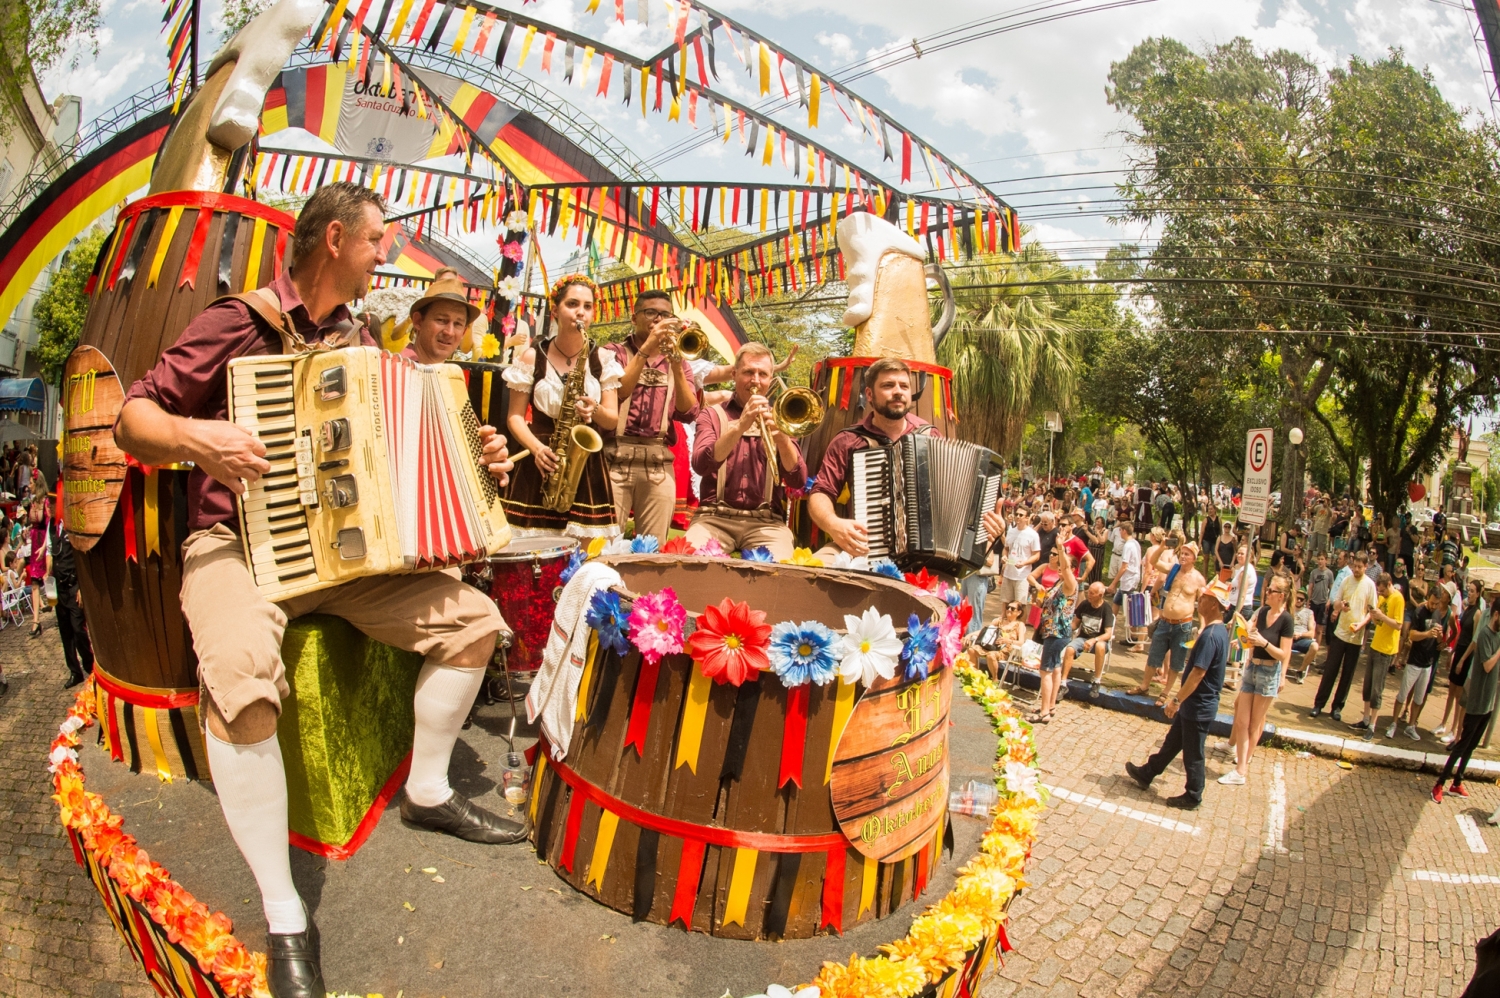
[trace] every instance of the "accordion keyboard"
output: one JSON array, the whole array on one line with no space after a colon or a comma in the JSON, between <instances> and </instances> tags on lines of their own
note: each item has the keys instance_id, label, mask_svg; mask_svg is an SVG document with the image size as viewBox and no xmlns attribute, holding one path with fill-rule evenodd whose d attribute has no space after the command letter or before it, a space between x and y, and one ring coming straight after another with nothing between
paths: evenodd
<instances>
[{"instance_id":1,"label":"accordion keyboard","mask_svg":"<svg viewBox=\"0 0 1500 998\"><path fill-rule=\"evenodd\" d=\"M248 486L242 500L245 536L250 565L258 586L285 586L317 575L305 502L309 497L313 473L310 439L304 441L298 434L294 410L292 364L282 359L249 365L248 376L234 383L233 420L256 436L266 447L270 471Z\"/></svg>"},{"instance_id":2,"label":"accordion keyboard","mask_svg":"<svg viewBox=\"0 0 1500 998\"><path fill-rule=\"evenodd\" d=\"M866 527L870 558L892 558L894 546L894 501L890 468L891 450L881 447L867 447L850 452L850 518Z\"/></svg>"}]
</instances>

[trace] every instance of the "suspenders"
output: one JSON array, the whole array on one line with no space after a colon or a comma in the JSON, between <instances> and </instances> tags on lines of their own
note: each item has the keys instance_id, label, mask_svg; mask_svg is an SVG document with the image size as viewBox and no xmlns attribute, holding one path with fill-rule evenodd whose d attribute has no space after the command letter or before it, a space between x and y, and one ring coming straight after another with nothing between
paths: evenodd
<instances>
[{"instance_id":1,"label":"suspenders","mask_svg":"<svg viewBox=\"0 0 1500 998\"><path fill-rule=\"evenodd\" d=\"M717 474L717 485L716 502L720 505L727 506L726 491L726 481L730 458L734 456L732 451L721 464ZM765 463L765 483L762 501L758 509L770 509L775 483L771 473L770 461ZM729 419L724 404L720 403L709 408L714 417L718 431L722 434L726 423ZM747 431L741 439L761 439L758 427L753 427L754 433Z\"/></svg>"}]
</instances>

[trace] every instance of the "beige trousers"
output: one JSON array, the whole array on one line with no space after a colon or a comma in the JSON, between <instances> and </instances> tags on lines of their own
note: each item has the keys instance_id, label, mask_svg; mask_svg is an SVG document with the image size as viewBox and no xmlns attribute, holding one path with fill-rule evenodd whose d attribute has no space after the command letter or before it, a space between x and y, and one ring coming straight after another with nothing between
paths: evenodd
<instances>
[{"instance_id":1,"label":"beige trousers","mask_svg":"<svg viewBox=\"0 0 1500 998\"><path fill-rule=\"evenodd\" d=\"M506 626L494 602L453 574L438 572L364 577L273 604L260 594L247 565L241 538L222 524L190 534L183 546L182 606L199 660L199 675L223 717L231 723L248 704L263 699L277 706L290 693L281 656L282 637L288 621L316 611L344 618L369 637L436 662L446 662L482 638L498 635Z\"/></svg>"},{"instance_id":2,"label":"beige trousers","mask_svg":"<svg viewBox=\"0 0 1500 998\"><path fill-rule=\"evenodd\" d=\"M649 442L635 438L606 439L604 453L611 481L618 524L623 534L634 511L635 536L654 535L663 544L667 541L676 501L676 488L673 450L663 443Z\"/></svg>"},{"instance_id":3,"label":"beige trousers","mask_svg":"<svg viewBox=\"0 0 1500 998\"><path fill-rule=\"evenodd\" d=\"M768 513L763 517L720 516L701 513L693 519L686 536L690 545L700 546L710 538L717 540L727 553L762 546L767 547L778 562L790 559L794 550L794 536L786 524Z\"/></svg>"}]
</instances>

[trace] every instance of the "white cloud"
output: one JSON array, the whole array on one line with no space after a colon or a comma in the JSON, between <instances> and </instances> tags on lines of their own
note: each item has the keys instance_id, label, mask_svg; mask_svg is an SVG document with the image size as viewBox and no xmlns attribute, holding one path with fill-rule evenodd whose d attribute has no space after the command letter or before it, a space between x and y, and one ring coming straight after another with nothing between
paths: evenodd
<instances>
[{"instance_id":1,"label":"white cloud","mask_svg":"<svg viewBox=\"0 0 1500 998\"><path fill-rule=\"evenodd\" d=\"M85 116L91 117L110 105L114 100L127 94L126 84L135 73L145 65L150 57L144 48L122 48L116 45L114 30L107 26L100 30L98 40L99 58L91 58L82 46L74 46L63 60L40 80L45 95L51 100L62 94L78 95L86 101ZM165 55L156 52L155 59L165 76Z\"/></svg>"}]
</instances>

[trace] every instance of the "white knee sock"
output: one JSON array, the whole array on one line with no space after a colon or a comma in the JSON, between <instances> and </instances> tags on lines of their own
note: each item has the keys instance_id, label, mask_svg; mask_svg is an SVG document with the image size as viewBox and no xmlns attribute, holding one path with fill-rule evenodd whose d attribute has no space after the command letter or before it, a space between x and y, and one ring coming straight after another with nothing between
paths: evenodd
<instances>
[{"instance_id":1,"label":"white knee sock","mask_svg":"<svg viewBox=\"0 0 1500 998\"><path fill-rule=\"evenodd\" d=\"M415 713L415 732L411 765L405 790L412 802L420 806L436 806L447 801L452 794L448 779L448 770L457 736L483 681L485 670L461 668L428 661L423 666L418 679L414 701Z\"/></svg>"},{"instance_id":2,"label":"white knee sock","mask_svg":"<svg viewBox=\"0 0 1500 998\"><path fill-rule=\"evenodd\" d=\"M206 746L215 788L231 834L257 881L270 933L299 933L307 928L306 912L292 878L289 859L287 790L282 755L276 735L256 744L234 744L222 741L211 732L206 732Z\"/></svg>"}]
</instances>

